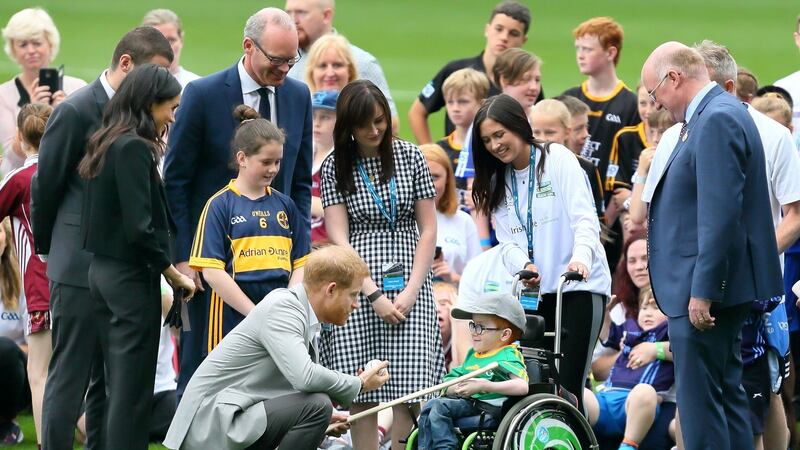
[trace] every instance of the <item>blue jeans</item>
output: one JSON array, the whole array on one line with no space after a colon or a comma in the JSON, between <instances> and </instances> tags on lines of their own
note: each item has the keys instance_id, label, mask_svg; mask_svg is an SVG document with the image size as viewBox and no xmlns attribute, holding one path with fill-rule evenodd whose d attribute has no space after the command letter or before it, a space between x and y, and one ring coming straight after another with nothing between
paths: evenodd
<instances>
[{"instance_id":1,"label":"blue jeans","mask_svg":"<svg viewBox=\"0 0 800 450\"><path fill-rule=\"evenodd\" d=\"M460 447L454 428L454 422L460 418L480 415L481 410L475 406L473 401L466 399L458 398L440 397L428 401L423 408L418 422L419 428L418 436L419 440L418 446L420 450L456 450Z\"/></svg>"}]
</instances>

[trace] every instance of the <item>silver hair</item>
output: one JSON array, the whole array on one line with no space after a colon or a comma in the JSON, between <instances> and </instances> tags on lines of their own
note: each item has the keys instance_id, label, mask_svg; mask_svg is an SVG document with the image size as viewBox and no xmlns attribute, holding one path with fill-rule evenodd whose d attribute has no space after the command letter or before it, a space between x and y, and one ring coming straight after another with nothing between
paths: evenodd
<instances>
[{"instance_id":1,"label":"silver hair","mask_svg":"<svg viewBox=\"0 0 800 450\"><path fill-rule=\"evenodd\" d=\"M693 45L703 58L708 69L714 72L713 81L717 82L722 87L728 79L736 82L738 70L736 62L726 47L709 40L704 40L698 44Z\"/></svg>"},{"instance_id":2,"label":"silver hair","mask_svg":"<svg viewBox=\"0 0 800 450\"><path fill-rule=\"evenodd\" d=\"M278 8L271 7L260 10L248 18L244 28L244 37L249 38L255 41L259 41L263 35L268 25L272 25L292 31L296 33L296 27L291 17L284 11Z\"/></svg>"},{"instance_id":3,"label":"silver hair","mask_svg":"<svg viewBox=\"0 0 800 450\"><path fill-rule=\"evenodd\" d=\"M697 50L688 47L684 47L675 50L654 62L654 68L658 79L664 78L669 70L675 70L685 77L691 79L699 79L707 76L707 70L702 56Z\"/></svg>"}]
</instances>

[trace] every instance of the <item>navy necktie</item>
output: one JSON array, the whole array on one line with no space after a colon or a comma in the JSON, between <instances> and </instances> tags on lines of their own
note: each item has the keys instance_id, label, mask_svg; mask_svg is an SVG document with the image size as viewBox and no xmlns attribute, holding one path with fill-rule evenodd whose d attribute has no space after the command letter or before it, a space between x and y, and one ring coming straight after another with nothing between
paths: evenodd
<instances>
[{"instance_id":1,"label":"navy necktie","mask_svg":"<svg viewBox=\"0 0 800 450\"><path fill-rule=\"evenodd\" d=\"M272 121L271 114L271 109L269 99L271 92L268 88L264 87L260 87L257 91L260 97L259 112L261 117L267 120Z\"/></svg>"}]
</instances>

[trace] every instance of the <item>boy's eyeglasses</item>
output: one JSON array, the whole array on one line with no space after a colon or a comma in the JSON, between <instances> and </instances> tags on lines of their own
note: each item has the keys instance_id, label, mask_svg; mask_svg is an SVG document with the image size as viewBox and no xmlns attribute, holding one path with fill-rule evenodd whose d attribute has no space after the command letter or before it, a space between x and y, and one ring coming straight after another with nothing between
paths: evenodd
<instances>
[{"instance_id":1,"label":"boy's eyeglasses","mask_svg":"<svg viewBox=\"0 0 800 450\"><path fill-rule=\"evenodd\" d=\"M497 328L487 327L480 324L476 324L473 320L468 323L470 333L477 335L482 335L484 331L496 331L503 330L503 328Z\"/></svg>"}]
</instances>

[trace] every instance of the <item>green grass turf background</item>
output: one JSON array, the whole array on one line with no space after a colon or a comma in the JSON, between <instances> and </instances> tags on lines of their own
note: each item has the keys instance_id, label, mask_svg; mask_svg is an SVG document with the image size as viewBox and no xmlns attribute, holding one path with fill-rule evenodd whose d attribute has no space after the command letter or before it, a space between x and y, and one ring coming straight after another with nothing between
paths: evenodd
<instances>
[{"instance_id":1,"label":"green grass turf background","mask_svg":"<svg viewBox=\"0 0 800 450\"><path fill-rule=\"evenodd\" d=\"M780 77L800 69L800 55L792 40L800 4L795 0L676 0L656 2L645 0L540 0L536 2L524 1L532 9L533 23L525 47L542 58L543 85L548 96L556 95L583 80L574 63L572 29L583 20L598 15L612 16L624 26L625 37L618 74L632 89L637 85L642 62L654 47L667 40L677 40L689 44L708 38L728 46L739 64L754 71L761 84L770 84ZM283 2L244 0L218 1L204 0L134 1L82 0L1 0L0 5L0 24L4 25L16 10L35 5L42 6L52 15L61 33L62 45L55 64L65 64L67 73L91 82L108 63L117 40L127 31L138 24L146 11L160 7L172 8L182 18L186 35L181 64L190 70L205 75L230 66L241 53L242 28L247 17L260 8L267 6L283 7ZM408 108L423 86L448 60L476 55L484 46L483 29L495 0L338 0L335 18L336 28L354 43L374 54L380 60L400 112L402 138L411 138L406 115ZM26 442L17 449L36 449L31 416L23 416ZM16 65L0 54L0 81L9 79L19 71ZM434 138L443 135L441 111L430 119Z\"/></svg>"},{"instance_id":2,"label":"green grass turf background","mask_svg":"<svg viewBox=\"0 0 800 450\"><path fill-rule=\"evenodd\" d=\"M533 22L526 48L543 58L543 85L548 96L556 95L583 80L574 63L572 29L583 20L598 15L611 15L624 26L625 37L618 74L632 89L636 87L642 62L654 47L667 40L678 40L689 44L708 38L727 45L739 64L753 70L762 84L770 84L786 74L800 69L800 55L791 40L800 6L796 0L675 0L661 2L643 0L541 0L536 2L526 1L532 10ZM476 55L484 46L483 29L495 0L338 0L335 18L336 28L353 42L377 56L383 67L400 112L402 137L411 138L406 115L409 106L426 82L449 60ZM182 62L189 70L205 75L230 66L240 54L243 24L251 13L264 6L284 6L282 1L239 0L222 2L206 0L153 1L61 0L3 0L0 4L0 23L4 24L13 12L33 4L41 5L51 13L62 34L62 47L55 64L65 64L67 73L91 81L107 64L117 40L127 31L138 24L145 12L155 7L170 7L182 18L186 34ZM17 73L16 65L0 54L0 80L8 79ZM430 120L434 139L442 134L442 118L438 113Z\"/></svg>"}]
</instances>

